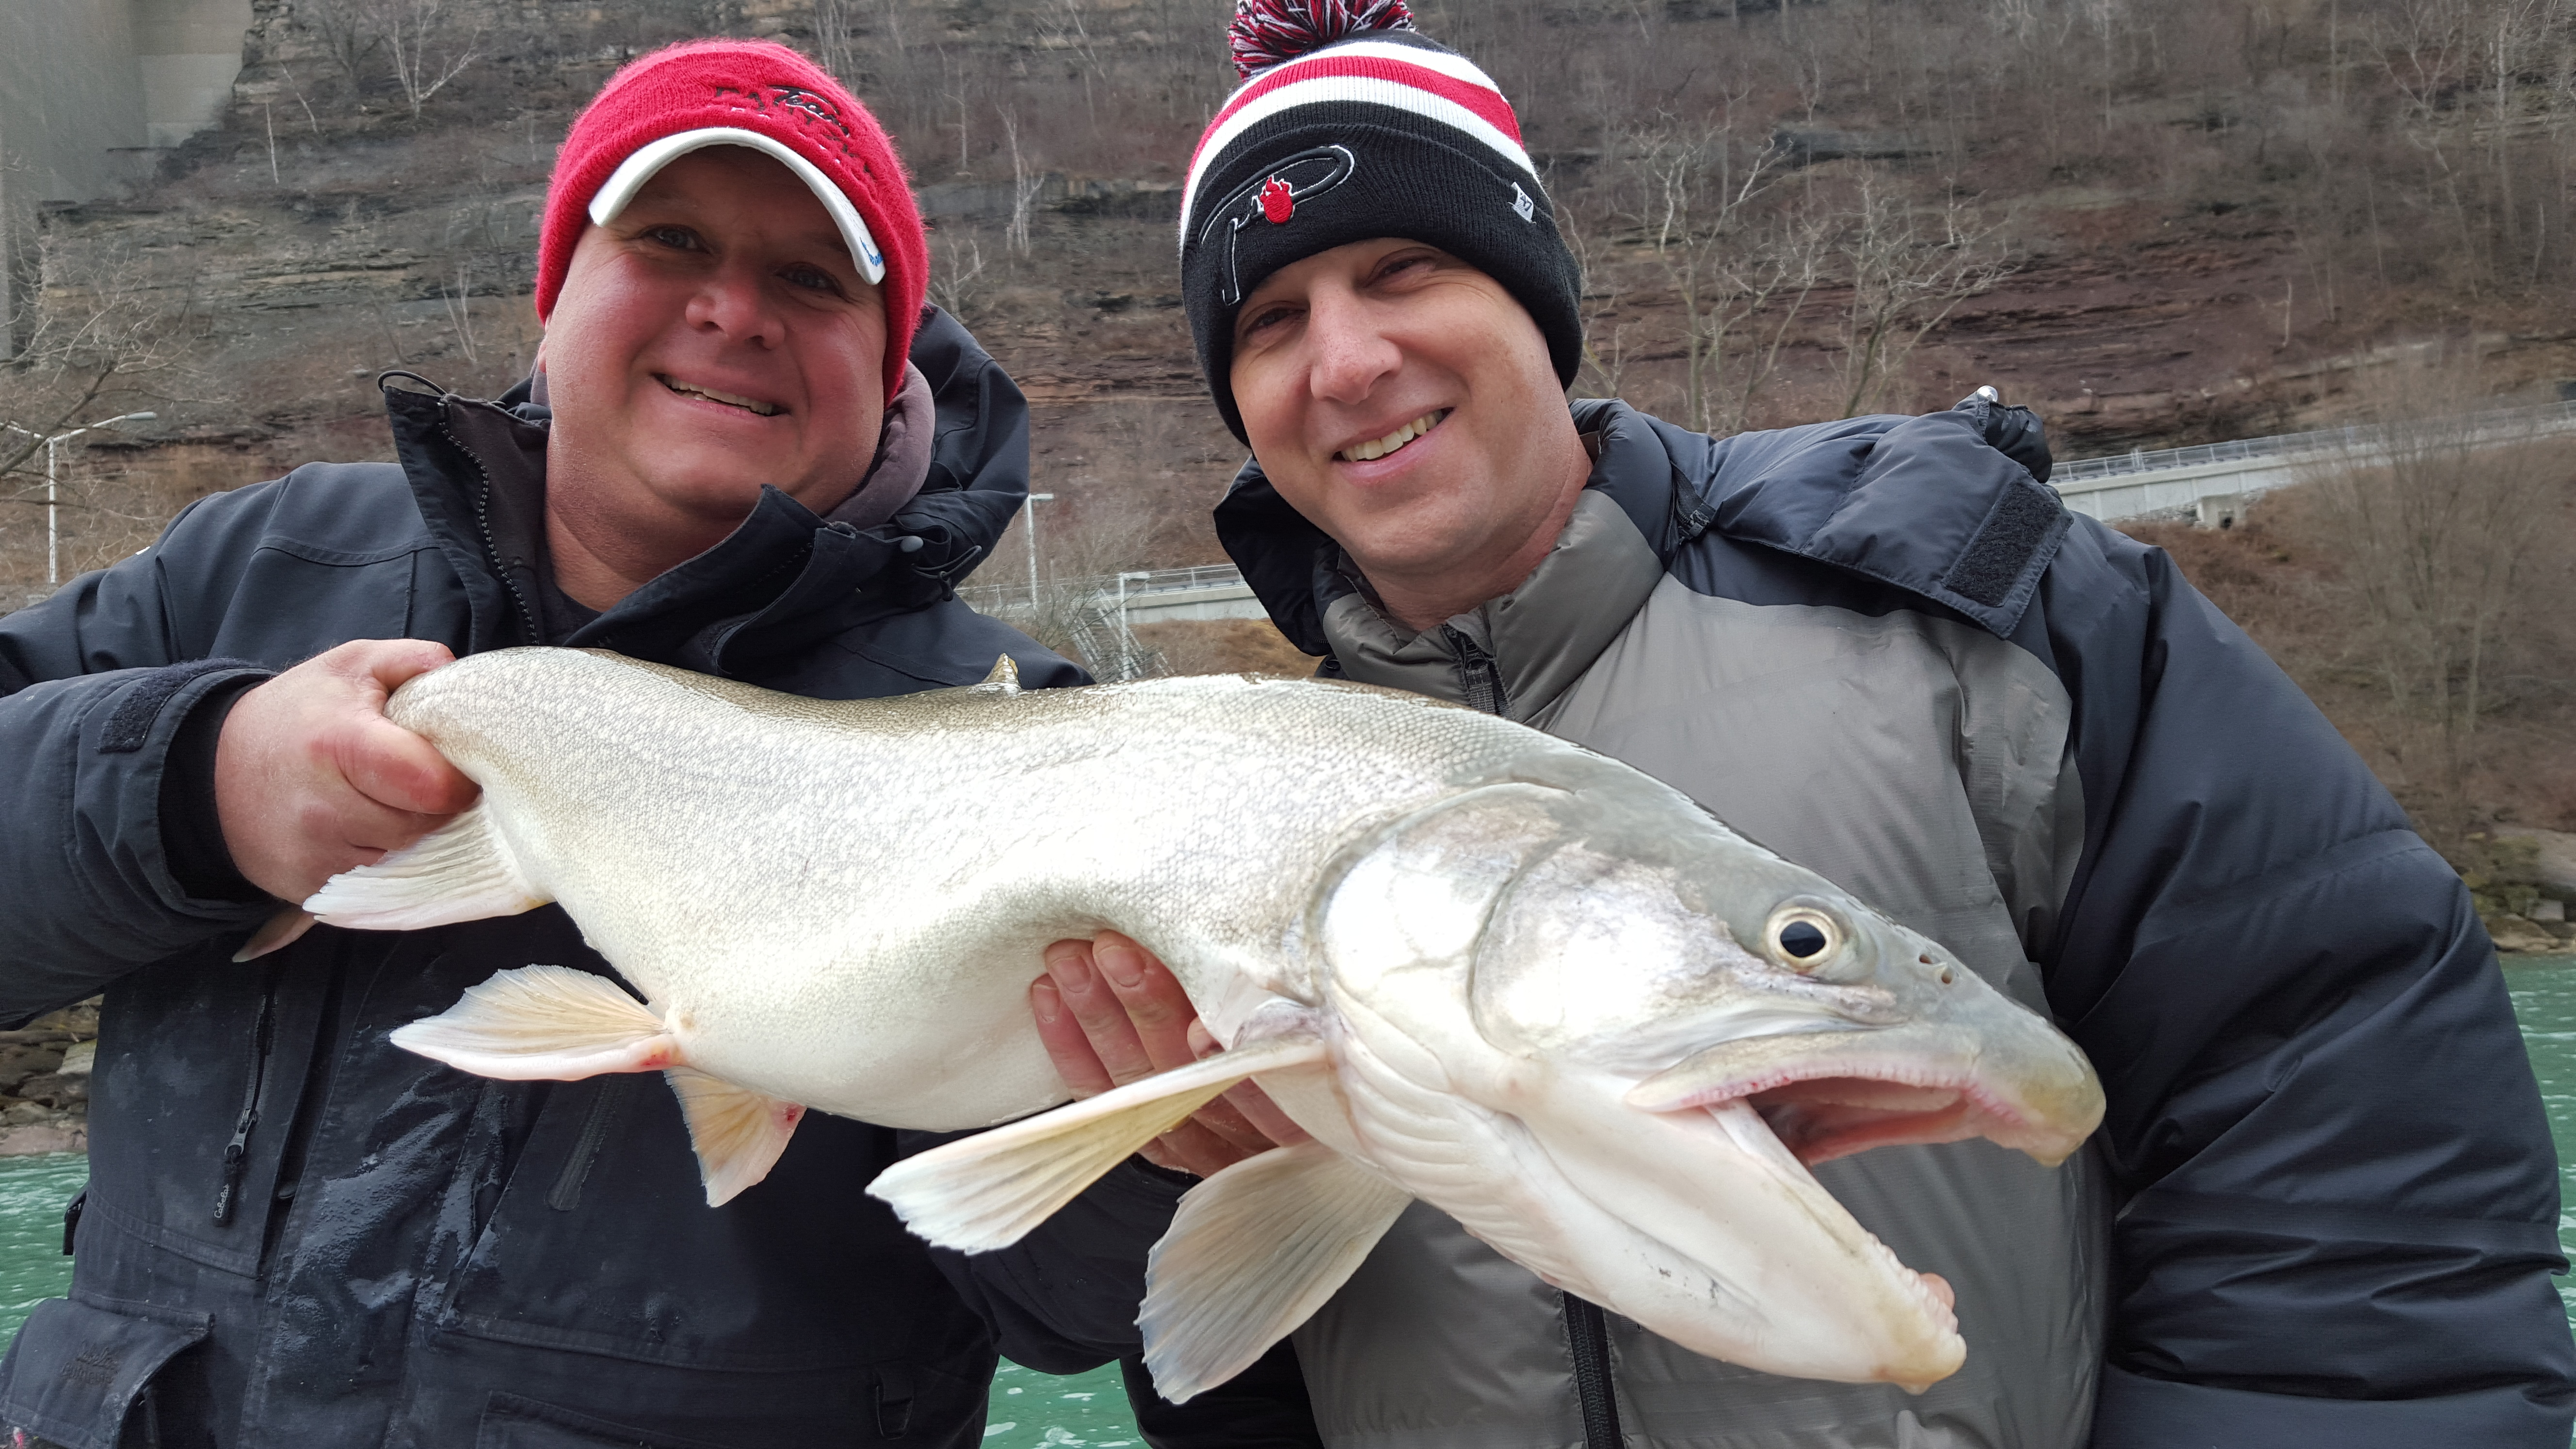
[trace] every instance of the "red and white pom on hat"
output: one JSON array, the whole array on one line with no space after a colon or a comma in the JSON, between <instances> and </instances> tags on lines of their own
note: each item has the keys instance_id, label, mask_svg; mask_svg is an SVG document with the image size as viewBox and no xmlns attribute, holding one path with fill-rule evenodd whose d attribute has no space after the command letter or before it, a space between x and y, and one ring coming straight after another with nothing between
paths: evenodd
<instances>
[{"instance_id":1,"label":"red and white pom on hat","mask_svg":"<svg viewBox=\"0 0 2576 1449\"><path fill-rule=\"evenodd\" d=\"M1414 20L1405 0L1242 0L1228 29L1229 50L1239 75L1248 80L1263 71L1358 32L1412 30Z\"/></svg>"},{"instance_id":2,"label":"red and white pom on hat","mask_svg":"<svg viewBox=\"0 0 2576 1449\"><path fill-rule=\"evenodd\" d=\"M578 118L561 149L549 187L539 245L536 304L541 321L551 315L582 232L613 220L652 176L682 154L710 146L740 146L774 158L808 186L831 216L864 279L882 288L887 336L885 382L889 401L901 391L909 346L926 294L928 255L923 228L901 159L871 113L839 82L799 53L773 42L719 40L683 43L639 58L615 74Z\"/></svg>"}]
</instances>

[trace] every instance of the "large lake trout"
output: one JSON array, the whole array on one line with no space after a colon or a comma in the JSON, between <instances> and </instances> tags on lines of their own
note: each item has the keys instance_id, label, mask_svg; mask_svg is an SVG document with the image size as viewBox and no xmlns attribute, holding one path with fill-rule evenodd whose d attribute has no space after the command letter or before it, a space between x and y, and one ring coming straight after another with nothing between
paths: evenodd
<instances>
[{"instance_id":1,"label":"large lake trout","mask_svg":"<svg viewBox=\"0 0 2576 1449\"><path fill-rule=\"evenodd\" d=\"M1630 768L1517 724L1405 694L1334 683L1213 677L1022 693L1002 668L986 684L890 699L819 702L599 653L524 648L475 656L404 684L387 708L484 787L478 805L414 847L334 879L307 906L345 928L415 929L560 904L628 984L542 963L504 972L394 1041L464 1071L517 1080L661 1070L679 1095L714 1204L756 1185L809 1109L922 1130L1003 1126L898 1164L872 1185L923 1238L972 1252L1010 1244L1108 1169L1234 1083L1253 1077L1317 1140L1254 1157L1198 1184L1154 1253L1141 1322L1158 1387L1177 1401L1227 1379L1319 1307L1417 1196L1537 1275L1695 1351L1775 1374L1924 1386L1954 1371L1966 1351L1942 1297L1853 1220L1804 1165L1876 1145L1986 1137L2052 1163L2077 1149L2101 1117L2100 1087L2074 1044L1919 935L1729 830L1680 793ZM1051 941L1123 931L1167 961L1226 1051L1072 1105L1032 1025L1026 992Z\"/></svg>"}]
</instances>

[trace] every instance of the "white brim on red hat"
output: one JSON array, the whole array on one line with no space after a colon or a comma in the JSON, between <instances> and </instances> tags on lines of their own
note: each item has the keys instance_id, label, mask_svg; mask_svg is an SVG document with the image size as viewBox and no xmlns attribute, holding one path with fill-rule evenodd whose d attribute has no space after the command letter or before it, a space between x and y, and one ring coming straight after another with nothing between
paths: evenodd
<instances>
[{"instance_id":1,"label":"white brim on red hat","mask_svg":"<svg viewBox=\"0 0 2576 1449\"><path fill-rule=\"evenodd\" d=\"M747 129L720 127L695 129L666 136L642 146L626 158L601 186L587 207L592 223L604 226L615 218L650 178L677 157L705 147L731 145L749 148L780 161L817 196L834 222L865 280L873 285L882 282L886 270L884 257L853 201L809 159L773 137Z\"/></svg>"}]
</instances>

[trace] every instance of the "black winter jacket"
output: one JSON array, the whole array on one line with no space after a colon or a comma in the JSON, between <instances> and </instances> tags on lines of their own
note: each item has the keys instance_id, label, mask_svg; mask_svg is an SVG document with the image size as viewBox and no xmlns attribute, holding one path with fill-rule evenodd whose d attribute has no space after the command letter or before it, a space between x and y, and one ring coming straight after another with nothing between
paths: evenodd
<instances>
[{"instance_id":1,"label":"black winter jacket","mask_svg":"<svg viewBox=\"0 0 2576 1449\"><path fill-rule=\"evenodd\" d=\"M209 798L203 705L343 640L436 639L461 654L536 641L595 646L822 698L878 696L975 682L1007 651L1031 685L1080 683L1074 667L956 601L950 585L984 555L1026 493L1027 411L1013 384L954 321L932 313L911 355L934 389L937 420L928 482L891 523L864 531L825 522L773 489L730 537L561 639L539 623L544 409L388 390L400 464L320 465L196 503L148 550L0 623L0 1018L21 1019L104 989L88 1189L70 1298L40 1305L0 1367L0 1422L82 1449L107 1449L150 1417L167 1445L726 1446L976 1445L997 1343L1032 1366L1067 1372L1134 1350L1142 1252L1167 1221L1180 1183L1152 1169L1124 1166L1018 1251L936 1259L862 1188L906 1147L887 1129L811 1114L768 1180L720 1210L707 1208L673 1095L657 1081L624 1076L561 1084L483 1081L389 1047L385 1036L503 968L548 961L607 971L560 909L407 934L316 930L290 949L242 966L227 958L274 906L221 869L173 874L190 801Z\"/></svg>"},{"instance_id":2,"label":"black winter jacket","mask_svg":"<svg viewBox=\"0 0 2576 1449\"><path fill-rule=\"evenodd\" d=\"M1248 466L1218 512L1219 534L1287 635L1345 676L1479 705L1630 761L1929 935L2069 1032L2100 1070L2109 1113L2093 1148L2054 1173L1984 1143L1882 1149L1819 1167L1817 1176L1912 1265L1952 1276L1969 1364L1926 1394L1775 1379L1703 1361L1612 1320L1589 1379L1612 1384L1627 1444L1679 1449L1939 1445L2269 1449L2564 1449L2576 1407L2576 1355L2557 1294L2559 1195L2553 1144L2492 950L2460 882L2297 687L2151 548L2061 508L2033 417L1991 405L1711 439L1608 402L1575 405L1597 465L1558 546L1514 592L1419 636L1376 611L1339 551ZM1535 1449L1581 1438L1572 1316L1544 1286L1417 1209L1295 1340L1326 1442L1389 1449Z\"/></svg>"}]
</instances>

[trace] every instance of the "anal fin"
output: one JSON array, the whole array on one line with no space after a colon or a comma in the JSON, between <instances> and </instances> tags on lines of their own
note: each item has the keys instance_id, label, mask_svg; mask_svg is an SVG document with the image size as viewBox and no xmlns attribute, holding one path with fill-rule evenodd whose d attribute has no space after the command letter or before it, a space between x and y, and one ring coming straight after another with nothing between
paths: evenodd
<instances>
[{"instance_id":1,"label":"anal fin","mask_svg":"<svg viewBox=\"0 0 2576 1449\"><path fill-rule=\"evenodd\" d=\"M303 907L323 922L337 927L370 930L412 930L520 913L548 903L551 897L526 880L484 803L479 801L434 832L376 862L333 876Z\"/></svg>"},{"instance_id":2,"label":"anal fin","mask_svg":"<svg viewBox=\"0 0 2576 1449\"><path fill-rule=\"evenodd\" d=\"M557 965L534 965L501 972L469 990L445 1013L405 1025L390 1034L392 1044L472 1074L504 1080L576 1080L604 1073L660 1070L675 1065L679 1049L656 1011L634 999L607 978Z\"/></svg>"},{"instance_id":3,"label":"anal fin","mask_svg":"<svg viewBox=\"0 0 2576 1449\"><path fill-rule=\"evenodd\" d=\"M970 1253L992 1251L1014 1243L1106 1172L1229 1088L1253 1074L1311 1066L1324 1061L1327 1048L1314 1037L1302 1036L1249 1044L1127 1084L1104 1094L947 1144L898 1163L872 1181L868 1193L890 1203L912 1232L935 1244Z\"/></svg>"},{"instance_id":4,"label":"anal fin","mask_svg":"<svg viewBox=\"0 0 2576 1449\"><path fill-rule=\"evenodd\" d=\"M1409 1194L1320 1143L1310 1141L1272 1150L1224 1169L1190 1190L1148 1260L1148 1290L1138 1319L1156 1391L1176 1404L1234 1378L1312 1315L1346 1282L1411 1200Z\"/></svg>"},{"instance_id":5,"label":"anal fin","mask_svg":"<svg viewBox=\"0 0 2576 1449\"><path fill-rule=\"evenodd\" d=\"M664 1076L679 1099L699 1164L709 1206L720 1206L765 1178L785 1149L806 1109L801 1105L761 1094L684 1065L667 1069Z\"/></svg>"}]
</instances>

